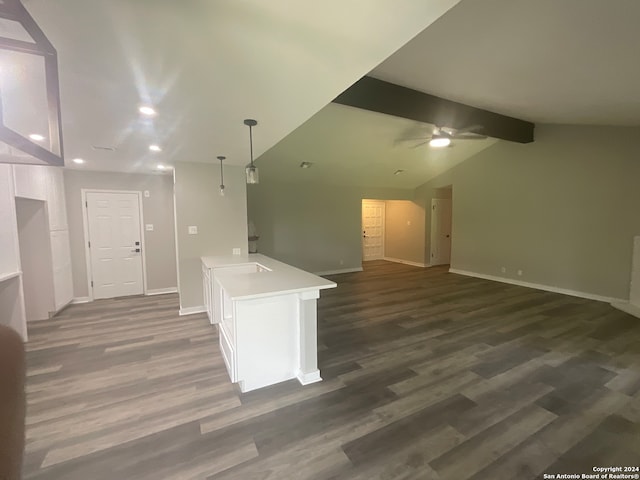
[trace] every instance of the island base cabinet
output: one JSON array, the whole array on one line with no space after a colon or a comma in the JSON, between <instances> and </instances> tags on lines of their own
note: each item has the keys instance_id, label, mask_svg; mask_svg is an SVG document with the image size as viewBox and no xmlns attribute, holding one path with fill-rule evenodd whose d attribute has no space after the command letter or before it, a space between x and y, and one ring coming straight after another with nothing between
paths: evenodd
<instances>
[{"instance_id":1,"label":"island base cabinet","mask_svg":"<svg viewBox=\"0 0 640 480\"><path fill-rule=\"evenodd\" d=\"M233 358L235 352L235 360L229 369L231 380L238 382L241 390L246 392L291 379L297 376L299 369L299 348L298 299L296 295L284 295L263 299L233 301L233 324L235 328L235 345L229 345L229 352Z\"/></svg>"},{"instance_id":2,"label":"island base cabinet","mask_svg":"<svg viewBox=\"0 0 640 480\"><path fill-rule=\"evenodd\" d=\"M235 349L232 343L228 337L226 333L224 328L219 328L219 339L220 349L230 378L233 384L237 382L237 372L236 368L237 364L237 359L235 353Z\"/></svg>"},{"instance_id":3,"label":"island base cabinet","mask_svg":"<svg viewBox=\"0 0 640 480\"><path fill-rule=\"evenodd\" d=\"M241 391L247 392L296 378L303 385L321 381L317 358L317 301L321 290L336 287L336 283L258 254L215 257L202 257L204 297L210 321L218 327L220 351L232 382L238 384Z\"/></svg>"}]
</instances>

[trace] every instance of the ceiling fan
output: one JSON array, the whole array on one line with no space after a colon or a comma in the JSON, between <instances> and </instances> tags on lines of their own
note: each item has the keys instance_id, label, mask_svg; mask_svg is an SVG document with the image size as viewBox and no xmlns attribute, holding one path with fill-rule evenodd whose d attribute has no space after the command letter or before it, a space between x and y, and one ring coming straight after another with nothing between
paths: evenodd
<instances>
[{"instance_id":1,"label":"ceiling fan","mask_svg":"<svg viewBox=\"0 0 640 480\"><path fill-rule=\"evenodd\" d=\"M452 140L482 140L488 137L480 132L485 128L481 125L472 125L461 129L456 129L445 127L434 127L432 133L423 137L398 139L395 144L409 142L420 142L409 148L417 148L423 145L428 144L432 147L438 148L452 146Z\"/></svg>"}]
</instances>

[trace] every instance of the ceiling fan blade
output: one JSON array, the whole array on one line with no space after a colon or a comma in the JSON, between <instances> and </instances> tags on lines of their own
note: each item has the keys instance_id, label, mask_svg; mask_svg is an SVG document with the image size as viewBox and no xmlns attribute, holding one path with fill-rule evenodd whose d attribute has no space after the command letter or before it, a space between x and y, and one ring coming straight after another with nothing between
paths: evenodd
<instances>
[{"instance_id":1,"label":"ceiling fan blade","mask_svg":"<svg viewBox=\"0 0 640 480\"><path fill-rule=\"evenodd\" d=\"M409 148L414 149L429 143L430 139L415 145Z\"/></svg>"},{"instance_id":2,"label":"ceiling fan blade","mask_svg":"<svg viewBox=\"0 0 640 480\"><path fill-rule=\"evenodd\" d=\"M452 137L457 140L483 140L489 138L485 135L483 135L472 133L464 133L462 134L456 134Z\"/></svg>"},{"instance_id":3,"label":"ceiling fan blade","mask_svg":"<svg viewBox=\"0 0 640 480\"><path fill-rule=\"evenodd\" d=\"M470 125L466 127L459 129L456 130L454 135L456 136L460 134L467 133L475 133L483 131L485 126L477 124L473 124L475 125Z\"/></svg>"},{"instance_id":4,"label":"ceiling fan blade","mask_svg":"<svg viewBox=\"0 0 640 480\"><path fill-rule=\"evenodd\" d=\"M430 139L432 137L430 136L422 136L424 137L406 138L401 138L396 140L396 142L400 142L415 141Z\"/></svg>"},{"instance_id":5,"label":"ceiling fan blade","mask_svg":"<svg viewBox=\"0 0 640 480\"><path fill-rule=\"evenodd\" d=\"M427 141L431 140L432 136L427 136L429 137L409 138L403 138L394 140L394 146L402 145L408 143L406 142Z\"/></svg>"}]
</instances>

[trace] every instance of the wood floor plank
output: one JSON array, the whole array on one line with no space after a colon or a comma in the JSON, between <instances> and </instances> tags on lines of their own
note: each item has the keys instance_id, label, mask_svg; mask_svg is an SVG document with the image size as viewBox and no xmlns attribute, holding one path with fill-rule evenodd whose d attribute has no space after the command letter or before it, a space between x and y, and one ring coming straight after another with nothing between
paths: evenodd
<instances>
[{"instance_id":1,"label":"wood floor plank","mask_svg":"<svg viewBox=\"0 0 640 480\"><path fill-rule=\"evenodd\" d=\"M245 394L230 383L218 345L218 334L203 314L179 317L177 294L104 300L69 307L56 317L29 325L27 443L24 467L25 480L58 480L167 479L171 480L408 479L538 479L543 472L586 473L595 463L631 462L640 457L640 322L607 304L447 273L447 267L421 268L380 261L367 262L363 272L332 276L339 288L323 292L318 302L319 365L324 381L303 387L295 380Z\"/></svg>"}]
</instances>

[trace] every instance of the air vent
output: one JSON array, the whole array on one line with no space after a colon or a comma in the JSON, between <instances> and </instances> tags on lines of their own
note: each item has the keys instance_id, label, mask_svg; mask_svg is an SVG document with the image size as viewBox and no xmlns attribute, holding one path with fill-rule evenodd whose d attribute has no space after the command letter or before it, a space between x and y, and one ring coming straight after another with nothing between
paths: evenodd
<instances>
[{"instance_id":1,"label":"air vent","mask_svg":"<svg viewBox=\"0 0 640 480\"><path fill-rule=\"evenodd\" d=\"M95 150L110 151L112 152L116 150L116 148L114 147L104 146L92 145L92 148Z\"/></svg>"}]
</instances>

